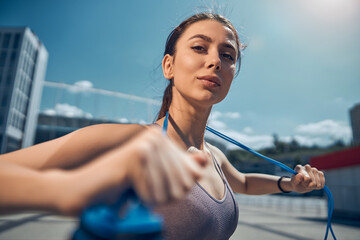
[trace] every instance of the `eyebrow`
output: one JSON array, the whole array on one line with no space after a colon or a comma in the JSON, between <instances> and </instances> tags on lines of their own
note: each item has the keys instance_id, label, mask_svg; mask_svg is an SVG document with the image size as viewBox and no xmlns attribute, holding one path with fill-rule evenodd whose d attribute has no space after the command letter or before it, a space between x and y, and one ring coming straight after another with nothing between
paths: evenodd
<instances>
[{"instance_id":1,"label":"eyebrow","mask_svg":"<svg viewBox=\"0 0 360 240\"><path fill-rule=\"evenodd\" d=\"M207 42L211 43L212 42L213 42L211 38L205 35L201 34L197 34L193 36L188 39L189 40L196 38L200 38ZM229 48L235 51L236 52L237 52L235 48L232 44L224 43L222 45L227 48Z\"/></svg>"}]
</instances>

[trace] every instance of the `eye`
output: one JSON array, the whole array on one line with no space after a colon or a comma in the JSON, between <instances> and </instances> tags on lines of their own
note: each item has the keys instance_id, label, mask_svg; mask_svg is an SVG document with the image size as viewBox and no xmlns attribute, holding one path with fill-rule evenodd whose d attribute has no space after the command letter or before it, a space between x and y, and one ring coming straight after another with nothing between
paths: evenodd
<instances>
[{"instance_id":1,"label":"eye","mask_svg":"<svg viewBox=\"0 0 360 240\"><path fill-rule=\"evenodd\" d=\"M202 46L192 46L194 47L190 47L197 52L204 52L207 50Z\"/></svg>"},{"instance_id":2,"label":"eye","mask_svg":"<svg viewBox=\"0 0 360 240\"><path fill-rule=\"evenodd\" d=\"M234 61L234 57L232 55L225 53L224 53L221 55L225 58L230 59L228 60Z\"/></svg>"}]
</instances>

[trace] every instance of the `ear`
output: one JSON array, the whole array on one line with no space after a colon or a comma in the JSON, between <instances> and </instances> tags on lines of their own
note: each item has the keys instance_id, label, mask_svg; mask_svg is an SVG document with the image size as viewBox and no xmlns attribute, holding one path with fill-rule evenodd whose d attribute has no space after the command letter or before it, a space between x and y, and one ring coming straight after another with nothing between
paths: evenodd
<instances>
[{"instance_id":1,"label":"ear","mask_svg":"<svg viewBox=\"0 0 360 240\"><path fill-rule=\"evenodd\" d=\"M162 64L163 74L166 79L173 79L174 76L173 71L173 61L174 59L172 55L166 54L163 59L162 62Z\"/></svg>"}]
</instances>

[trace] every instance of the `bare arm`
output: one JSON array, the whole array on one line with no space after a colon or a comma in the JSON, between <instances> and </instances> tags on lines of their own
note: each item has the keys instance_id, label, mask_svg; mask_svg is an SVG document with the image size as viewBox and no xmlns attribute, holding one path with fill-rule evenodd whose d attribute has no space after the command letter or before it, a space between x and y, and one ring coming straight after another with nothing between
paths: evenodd
<instances>
[{"instance_id":1,"label":"bare arm","mask_svg":"<svg viewBox=\"0 0 360 240\"><path fill-rule=\"evenodd\" d=\"M179 148L161 133L160 129L154 127L147 130L125 143L106 152L84 165L72 170L49 168L43 170L33 169L21 164L14 163L10 160L0 160L0 212L28 209L37 210L45 210L70 215L77 215L84 207L94 203L114 202L123 190L130 187L134 188L140 197L147 202L156 203L163 203L182 198L191 188L197 179L203 175L203 168L208 161L204 155L190 155ZM28 156L31 160L35 156Z\"/></svg>"},{"instance_id":2,"label":"bare arm","mask_svg":"<svg viewBox=\"0 0 360 240\"><path fill-rule=\"evenodd\" d=\"M242 173L235 169L222 152L212 145L212 149L219 160L224 173L234 192L252 195L258 195L276 193L280 193L277 183L279 176L265 174L251 173ZM283 178L280 185L284 191L295 191L301 193L323 188L325 184L324 174L311 166L307 165L304 167L299 165L294 169L299 173L291 178Z\"/></svg>"},{"instance_id":3,"label":"bare arm","mask_svg":"<svg viewBox=\"0 0 360 240\"><path fill-rule=\"evenodd\" d=\"M112 151L116 151L116 158L109 153L102 156L88 164L75 170L70 170L52 169L41 171L32 169L10 162L0 160L0 212L11 212L15 210L42 210L60 213L70 215L75 215L84 207L96 201L108 201L116 198L123 189L129 186L129 182L126 178L127 162L131 159L137 159L133 148L125 146Z\"/></svg>"},{"instance_id":4,"label":"bare arm","mask_svg":"<svg viewBox=\"0 0 360 240\"><path fill-rule=\"evenodd\" d=\"M100 124L80 129L62 137L13 152L2 155L0 155L0 160L7 161L29 168L41 170L53 168L71 169L81 165L109 150L124 143L145 129L144 126L132 124Z\"/></svg>"}]
</instances>

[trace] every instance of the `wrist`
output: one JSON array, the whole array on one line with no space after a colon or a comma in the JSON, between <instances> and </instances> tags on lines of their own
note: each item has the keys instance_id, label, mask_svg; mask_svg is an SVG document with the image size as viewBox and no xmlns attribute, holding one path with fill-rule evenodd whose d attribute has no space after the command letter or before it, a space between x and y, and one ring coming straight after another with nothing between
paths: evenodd
<instances>
[{"instance_id":1,"label":"wrist","mask_svg":"<svg viewBox=\"0 0 360 240\"><path fill-rule=\"evenodd\" d=\"M283 176L278 179L277 183L279 190L283 193L290 193L292 190L291 181L290 177L284 176Z\"/></svg>"}]
</instances>

